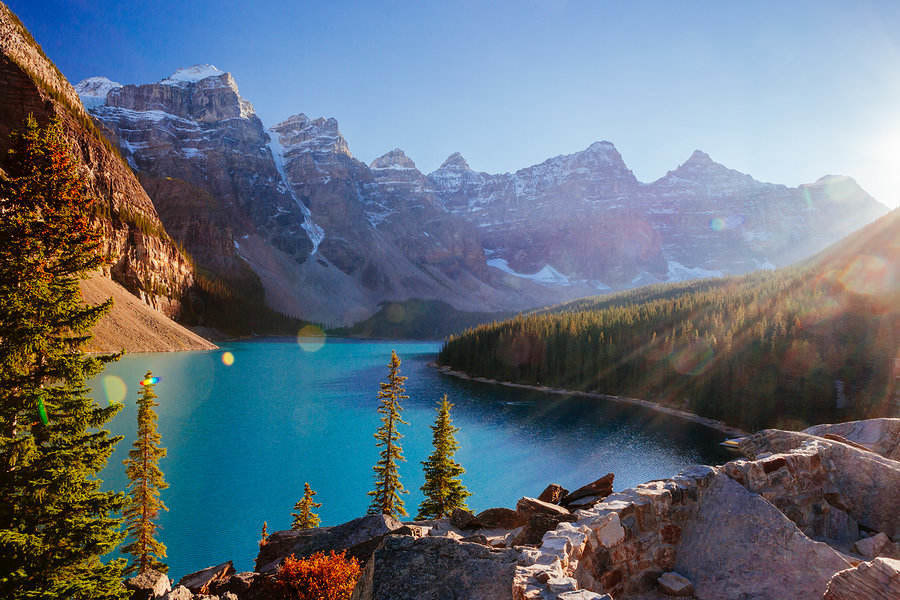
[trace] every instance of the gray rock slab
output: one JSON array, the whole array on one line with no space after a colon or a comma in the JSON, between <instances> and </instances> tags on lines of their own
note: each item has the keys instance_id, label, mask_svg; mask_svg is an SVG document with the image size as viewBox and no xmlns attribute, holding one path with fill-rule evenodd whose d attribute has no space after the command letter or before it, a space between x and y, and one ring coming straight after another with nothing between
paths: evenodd
<instances>
[{"instance_id":1,"label":"gray rock slab","mask_svg":"<svg viewBox=\"0 0 900 600\"><path fill-rule=\"evenodd\" d=\"M261 547L255 563L255 571L263 573L273 571L283 559L292 554L298 558L308 556L316 552L322 552L347 550L359 546L359 552L353 554L364 561L377 546L383 536L402 527L402 523L387 515L378 514L365 516L337 526L300 530L288 530L275 532L269 536L266 544Z\"/></svg>"},{"instance_id":2,"label":"gray rock slab","mask_svg":"<svg viewBox=\"0 0 900 600\"><path fill-rule=\"evenodd\" d=\"M696 517L685 526L677 551L675 570L693 581L696 597L700 600L741 600L790 598L794 600L820 600L833 573L852 566L828 545L809 539L780 511L760 496L750 492L724 474L717 474L704 494Z\"/></svg>"},{"instance_id":3,"label":"gray rock slab","mask_svg":"<svg viewBox=\"0 0 900 600\"><path fill-rule=\"evenodd\" d=\"M512 581L519 555L516 550L493 550L480 544L464 543L445 538L427 537L416 539L400 536L387 536L369 561L353 594L353 600L477 600L484 599L499 600L512 600Z\"/></svg>"}]
</instances>

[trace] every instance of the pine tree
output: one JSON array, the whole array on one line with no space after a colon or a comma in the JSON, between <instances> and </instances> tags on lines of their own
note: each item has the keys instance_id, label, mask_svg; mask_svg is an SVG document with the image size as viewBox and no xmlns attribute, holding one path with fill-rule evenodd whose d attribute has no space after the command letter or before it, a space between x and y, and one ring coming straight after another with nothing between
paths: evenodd
<instances>
[{"instance_id":1,"label":"pine tree","mask_svg":"<svg viewBox=\"0 0 900 600\"><path fill-rule=\"evenodd\" d=\"M382 448L379 460L373 468L375 472L375 489L367 493L373 497L368 514L383 514L395 516L407 516L400 494L408 493L400 482L397 463L405 460L399 441L402 437L397 430L398 424L409 424L400 417L402 409L400 401L408 398L403 385L407 378L398 374L401 362L395 351L392 350L388 381L380 383L380 390L377 397L382 402L377 411L382 415L382 425L374 435L377 441L376 446Z\"/></svg>"},{"instance_id":2,"label":"pine tree","mask_svg":"<svg viewBox=\"0 0 900 600\"><path fill-rule=\"evenodd\" d=\"M123 460L129 480L128 489L132 502L124 512L128 534L132 541L122 548L122 552L133 556L137 561L129 566L127 573L142 573L150 569L165 573L169 568L158 559L166 557L166 547L154 537L159 526L155 522L161 510L168 510L160 498L160 490L168 488L159 465L159 460L166 456L167 450L159 447L161 438L157 430L157 416L153 408L158 405L152 381L152 372L148 371L145 376L143 388L139 397L137 418L138 424L137 437L127 459Z\"/></svg>"},{"instance_id":3,"label":"pine tree","mask_svg":"<svg viewBox=\"0 0 900 600\"><path fill-rule=\"evenodd\" d=\"M92 222L94 200L86 191L86 185L58 120L43 128L30 116L22 133L13 136L13 149L5 165L8 177L0 177L0 471L0 596L6 600L126 598L122 580L123 559L102 563L99 556L113 550L123 539L117 515L127 504L124 494L100 490L102 482L96 477L120 439L102 428L121 408L117 403L103 408L90 398L85 383L118 355L87 356L81 351L93 325L109 310L112 300L96 305L83 305L78 280L103 265L100 233Z\"/></svg>"},{"instance_id":4,"label":"pine tree","mask_svg":"<svg viewBox=\"0 0 900 600\"><path fill-rule=\"evenodd\" d=\"M449 516L455 508L467 509L466 498L471 495L464 486L459 478L466 470L452 459L459 446L453 435L460 430L452 425L450 414L453 405L448 401L446 393L438 404L436 421L432 427L434 452L423 463L425 475L425 483L421 488L426 498L421 502L416 519L436 519Z\"/></svg>"},{"instance_id":5,"label":"pine tree","mask_svg":"<svg viewBox=\"0 0 900 600\"><path fill-rule=\"evenodd\" d=\"M262 527L261 534L261 538L259 542L260 547L264 546L267 542L268 533L267 530L267 523L268 522L264 521Z\"/></svg>"},{"instance_id":6,"label":"pine tree","mask_svg":"<svg viewBox=\"0 0 900 600\"><path fill-rule=\"evenodd\" d=\"M304 496L295 504L294 509L299 512L290 514L294 519L292 525L292 529L296 530L314 528L318 527L320 523L320 519L318 514L312 512L312 509L321 507L321 503L314 502L313 498L316 494L307 481L304 485Z\"/></svg>"}]
</instances>

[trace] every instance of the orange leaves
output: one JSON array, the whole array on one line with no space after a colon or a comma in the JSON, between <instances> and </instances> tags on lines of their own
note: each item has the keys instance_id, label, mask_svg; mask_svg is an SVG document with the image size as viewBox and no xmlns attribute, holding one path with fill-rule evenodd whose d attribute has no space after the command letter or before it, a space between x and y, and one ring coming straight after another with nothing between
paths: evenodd
<instances>
[{"instance_id":1,"label":"orange leaves","mask_svg":"<svg viewBox=\"0 0 900 600\"><path fill-rule=\"evenodd\" d=\"M332 550L327 556L324 552L316 553L307 558L298 559L291 555L284 562L276 574L275 579L285 598L292 600L349 600L361 571L357 558L345 558L345 553L337 554Z\"/></svg>"}]
</instances>

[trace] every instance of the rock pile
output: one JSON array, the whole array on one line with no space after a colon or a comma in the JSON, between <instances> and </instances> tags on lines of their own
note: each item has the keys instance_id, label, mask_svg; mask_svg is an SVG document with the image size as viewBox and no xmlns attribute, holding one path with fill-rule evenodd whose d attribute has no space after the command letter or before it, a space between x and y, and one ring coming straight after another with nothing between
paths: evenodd
<instances>
[{"instance_id":1,"label":"rock pile","mask_svg":"<svg viewBox=\"0 0 900 600\"><path fill-rule=\"evenodd\" d=\"M613 494L611 474L572 492L552 483L537 497L522 497L514 508L492 508L476 514L458 509L448 519L403 523L381 515L364 517L336 527L274 533L260 550L255 573L233 573L229 562L183 578L178 587L168 591L168 580L150 577L141 589L165 592L133 597L178 600L230 600L265 600L270 597L269 578L287 555L306 556L320 550L346 550L366 565L353 596L354 600L433 598L536 600L652 600L670 596L714 600L757 598L813 600L870 600L900 597L900 513L900 463L884 455L894 452L890 440L870 440L873 425L858 424L839 433L821 429L830 438L804 433L768 430L749 436L740 443L746 457L718 467L692 466L668 480L653 481ZM900 430L900 420L888 420L875 428L888 436Z\"/></svg>"}]
</instances>

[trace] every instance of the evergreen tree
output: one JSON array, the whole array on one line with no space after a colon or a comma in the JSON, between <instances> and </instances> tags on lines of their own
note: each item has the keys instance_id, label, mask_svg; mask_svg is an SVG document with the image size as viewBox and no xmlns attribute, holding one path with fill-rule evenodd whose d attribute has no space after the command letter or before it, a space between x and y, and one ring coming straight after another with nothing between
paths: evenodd
<instances>
[{"instance_id":1,"label":"evergreen tree","mask_svg":"<svg viewBox=\"0 0 900 600\"><path fill-rule=\"evenodd\" d=\"M260 547L264 546L267 542L268 533L267 530L267 523L268 522L264 521L262 527L261 534L261 538L259 542Z\"/></svg>"},{"instance_id":2,"label":"evergreen tree","mask_svg":"<svg viewBox=\"0 0 900 600\"><path fill-rule=\"evenodd\" d=\"M320 523L320 519L318 514L312 512L312 509L321 507L321 503L314 502L313 497L317 494L311 487L307 481L304 485L304 496L295 504L294 509L299 512L290 514L294 519L291 528L296 530L314 528L318 527Z\"/></svg>"},{"instance_id":3,"label":"evergreen tree","mask_svg":"<svg viewBox=\"0 0 900 600\"><path fill-rule=\"evenodd\" d=\"M453 435L460 430L452 425L450 413L453 406L448 400L446 393L438 404L436 421L432 427L434 452L423 463L425 475L425 483L421 488L426 498L421 502L416 519L436 519L449 516L455 508L467 509L466 498L471 495L458 477L466 471L461 465L452 459L459 446Z\"/></svg>"},{"instance_id":4,"label":"evergreen tree","mask_svg":"<svg viewBox=\"0 0 900 600\"><path fill-rule=\"evenodd\" d=\"M0 177L0 474L0 599L107 599L128 597L122 583L123 559L102 563L99 556L113 550L123 539L117 514L127 505L124 494L104 491L97 476L120 439L102 428L121 408L118 404L102 407L90 398L84 382L100 372L105 364L119 356L84 356L82 349L94 324L109 310L112 300L96 305L83 305L78 280L103 264L100 233L92 222L93 201L58 120L43 128L30 116L22 133L13 136L13 149L5 165L8 177Z\"/></svg>"},{"instance_id":5,"label":"evergreen tree","mask_svg":"<svg viewBox=\"0 0 900 600\"><path fill-rule=\"evenodd\" d=\"M400 482L397 463L405 460L399 441L402 437L397 430L398 424L409 424L400 417L402 409L400 401L408 398L403 385L407 378L398 374L401 362L395 351L392 350L388 381L380 383L381 388L377 396L381 403L377 411L382 415L382 425L374 435L377 441L376 446L382 448L379 460L373 468L375 472L375 489L367 493L373 497L368 514L385 514L395 516L407 516L400 494L408 493Z\"/></svg>"},{"instance_id":6,"label":"evergreen tree","mask_svg":"<svg viewBox=\"0 0 900 600\"><path fill-rule=\"evenodd\" d=\"M160 498L160 491L168 487L158 463L167 454L166 449L159 447L161 439L157 429L157 416L153 408L158 405L151 380L153 372L147 371L138 403L138 424L137 437L127 459L123 460L129 480L128 489L132 501L124 513L128 534L132 541L122 548L122 552L133 556L137 561L129 566L127 573L142 573L150 569L165 573L169 568L158 559L166 557L166 547L154 537L159 526L155 523L161 510L168 510Z\"/></svg>"}]
</instances>

